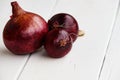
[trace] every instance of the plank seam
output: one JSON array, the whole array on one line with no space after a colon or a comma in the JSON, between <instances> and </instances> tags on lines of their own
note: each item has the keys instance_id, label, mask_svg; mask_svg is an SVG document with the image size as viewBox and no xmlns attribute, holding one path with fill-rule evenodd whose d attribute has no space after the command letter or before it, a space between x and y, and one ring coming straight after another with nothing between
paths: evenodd
<instances>
[{"instance_id":1,"label":"plank seam","mask_svg":"<svg viewBox=\"0 0 120 80\"><path fill-rule=\"evenodd\" d=\"M105 50L105 54L103 58L102 64L100 68L100 70L98 76L98 80L100 80L103 69L106 59L108 52L109 47L112 37L113 34L112 34L114 30L116 21L117 19L118 14L119 10L120 6L119 8L120 4L120 0L118 2L117 10L116 8L116 13L114 18L112 27L109 39L107 45L107 46Z\"/></svg>"},{"instance_id":2,"label":"plank seam","mask_svg":"<svg viewBox=\"0 0 120 80\"><path fill-rule=\"evenodd\" d=\"M27 59L19 73L16 79L17 80L19 80L20 77L25 68L25 67L27 64L27 63L29 60L32 54L29 54L28 58Z\"/></svg>"},{"instance_id":3,"label":"plank seam","mask_svg":"<svg viewBox=\"0 0 120 80\"><path fill-rule=\"evenodd\" d=\"M56 0L54 5L53 6L49 15L49 17L50 19L52 14L54 10L54 9L58 3L59 0Z\"/></svg>"},{"instance_id":4,"label":"plank seam","mask_svg":"<svg viewBox=\"0 0 120 80\"><path fill-rule=\"evenodd\" d=\"M120 9L120 0L119 1L117 13L117 17L118 16ZM111 74L111 69L108 75L108 80L110 80ZM116 21L114 25L115 27L116 23ZM117 18L116 19L117 21Z\"/></svg>"}]
</instances>

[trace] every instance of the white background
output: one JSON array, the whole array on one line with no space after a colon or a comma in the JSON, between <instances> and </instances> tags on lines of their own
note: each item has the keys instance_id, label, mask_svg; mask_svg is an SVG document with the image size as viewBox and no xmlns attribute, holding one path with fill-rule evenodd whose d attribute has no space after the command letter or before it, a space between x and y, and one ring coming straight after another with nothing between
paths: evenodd
<instances>
[{"instance_id":1,"label":"white background","mask_svg":"<svg viewBox=\"0 0 120 80\"><path fill-rule=\"evenodd\" d=\"M31 55L15 55L8 51L4 45L2 35L3 30L5 25L10 18L11 14L12 15L11 11L11 7L10 2L13 0L1 0L0 3L0 11L1 9L0 16L0 80L120 80L119 73L120 75L120 22L120 7L119 0L17 0L20 5L24 10L36 13L40 15L47 21L54 15L61 12L68 13L74 16L78 22L79 26L79 28L85 31L85 35L83 37L79 37L74 44L69 54L62 58L56 59L46 56L46 51L42 48L38 50L38 51Z\"/></svg>"}]
</instances>

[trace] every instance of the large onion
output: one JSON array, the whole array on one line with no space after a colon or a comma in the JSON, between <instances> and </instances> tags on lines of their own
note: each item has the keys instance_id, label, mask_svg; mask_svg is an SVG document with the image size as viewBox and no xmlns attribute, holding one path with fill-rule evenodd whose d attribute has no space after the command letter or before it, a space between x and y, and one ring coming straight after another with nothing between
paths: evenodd
<instances>
[{"instance_id":1,"label":"large onion","mask_svg":"<svg viewBox=\"0 0 120 80\"><path fill-rule=\"evenodd\" d=\"M44 37L48 31L48 29L46 21L40 16L34 13L25 11L20 7L16 1L12 2L11 3L12 9L12 13L13 13L10 20L7 23L4 29L3 34L3 40L5 45L9 50L15 54L26 54L34 52L36 50L41 47L43 43Z\"/></svg>"}]
</instances>

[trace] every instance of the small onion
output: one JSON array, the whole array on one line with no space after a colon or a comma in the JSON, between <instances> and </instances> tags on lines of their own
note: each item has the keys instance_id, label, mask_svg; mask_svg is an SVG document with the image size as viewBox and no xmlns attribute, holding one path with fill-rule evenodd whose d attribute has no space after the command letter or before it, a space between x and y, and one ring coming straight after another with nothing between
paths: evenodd
<instances>
[{"instance_id":1,"label":"small onion","mask_svg":"<svg viewBox=\"0 0 120 80\"><path fill-rule=\"evenodd\" d=\"M59 27L63 27L71 36L73 40L73 42L77 39L79 30L78 24L76 20L72 15L65 13L59 13L55 15L49 19L48 24L49 30L51 30Z\"/></svg>"},{"instance_id":2,"label":"small onion","mask_svg":"<svg viewBox=\"0 0 120 80\"><path fill-rule=\"evenodd\" d=\"M67 31L66 31L62 28L58 28L54 29L48 32L48 35L47 33L45 41L44 46L46 50L48 55L51 57L55 58L59 58L64 56L69 53L72 47L72 42L73 42L71 37Z\"/></svg>"}]
</instances>

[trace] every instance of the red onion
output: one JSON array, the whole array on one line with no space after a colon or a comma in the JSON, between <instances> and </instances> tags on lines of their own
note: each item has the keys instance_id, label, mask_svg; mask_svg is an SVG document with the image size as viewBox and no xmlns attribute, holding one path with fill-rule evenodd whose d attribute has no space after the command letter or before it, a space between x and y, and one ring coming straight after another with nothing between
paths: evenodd
<instances>
[{"instance_id":1,"label":"red onion","mask_svg":"<svg viewBox=\"0 0 120 80\"><path fill-rule=\"evenodd\" d=\"M47 36L46 37L44 46L47 52L47 53L50 57L59 58L64 56L69 53L72 47L72 39L68 32L66 31L62 28L57 28L55 29L54 29L48 32Z\"/></svg>"},{"instance_id":2,"label":"red onion","mask_svg":"<svg viewBox=\"0 0 120 80\"><path fill-rule=\"evenodd\" d=\"M79 29L78 24L76 20L72 15L65 13L59 13L50 18L50 21L49 19L48 24L49 30L51 30L55 28L62 27L70 34L74 42L78 36L78 33Z\"/></svg>"},{"instance_id":3,"label":"red onion","mask_svg":"<svg viewBox=\"0 0 120 80\"><path fill-rule=\"evenodd\" d=\"M3 34L3 40L5 45L12 53L17 54L28 54L33 52L42 46L44 39L45 36L48 31L47 23L46 22L42 17L37 14L30 12L28 12L24 10L20 7L16 1L12 2L11 3L12 9L12 13L13 13L10 20L7 23L4 29Z\"/></svg>"}]
</instances>

